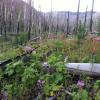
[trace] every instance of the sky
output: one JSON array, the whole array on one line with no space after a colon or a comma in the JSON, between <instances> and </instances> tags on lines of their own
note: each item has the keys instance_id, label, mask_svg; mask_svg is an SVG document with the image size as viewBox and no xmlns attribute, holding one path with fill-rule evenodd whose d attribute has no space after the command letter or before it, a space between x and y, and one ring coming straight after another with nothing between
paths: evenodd
<instances>
[{"instance_id":1,"label":"sky","mask_svg":"<svg viewBox=\"0 0 100 100\"><path fill-rule=\"evenodd\" d=\"M78 0L37 0L33 0L34 2L34 6L38 11L41 7L41 11L46 12L47 12L51 11L51 1L52 1L52 11L68 11L76 12L77 10L78 4ZM88 11L92 10L91 9L92 4L92 0L80 0L80 12L82 12L86 11L86 6L88 6ZM100 12L100 0L94 0L94 11ZM25 0L23 1L28 1L26 0Z\"/></svg>"}]
</instances>

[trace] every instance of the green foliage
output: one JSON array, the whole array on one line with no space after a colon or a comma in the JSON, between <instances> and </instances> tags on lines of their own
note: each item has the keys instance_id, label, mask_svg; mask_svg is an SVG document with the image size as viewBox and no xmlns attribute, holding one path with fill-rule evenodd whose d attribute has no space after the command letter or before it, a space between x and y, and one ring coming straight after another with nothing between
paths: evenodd
<instances>
[{"instance_id":1,"label":"green foliage","mask_svg":"<svg viewBox=\"0 0 100 100\"><path fill-rule=\"evenodd\" d=\"M97 30L99 33L96 35L100 36L100 18L99 17L97 24Z\"/></svg>"},{"instance_id":2,"label":"green foliage","mask_svg":"<svg viewBox=\"0 0 100 100\"><path fill-rule=\"evenodd\" d=\"M58 84L59 78L58 80L57 75L46 75L45 78L45 84L44 88L43 88L46 95L49 96L54 96L54 94L55 92L60 90L62 88L62 84ZM56 78L55 79L55 77L56 77Z\"/></svg>"},{"instance_id":3,"label":"green foliage","mask_svg":"<svg viewBox=\"0 0 100 100\"><path fill-rule=\"evenodd\" d=\"M80 24L77 35L78 40L81 40L85 38L86 34L86 32L84 26Z\"/></svg>"},{"instance_id":4,"label":"green foliage","mask_svg":"<svg viewBox=\"0 0 100 100\"><path fill-rule=\"evenodd\" d=\"M72 52L69 57L69 59L68 57L69 61L74 62L79 62L79 56L76 52Z\"/></svg>"},{"instance_id":5,"label":"green foliage","mask_svg":"<svg viewBox=\"0 0 100 100\"><path fill-rule=\"evenodd\" d=\"M24 44L26 44L28 40L27 35L27 33L20 33L19 42L19 43Z\"/></svg>"},{"instance_id":6,"label":"green foliage","mask_svg":"<svg viewBox=\"0 0 100 100\"><path fill-rule=\"evenodd\" d=\"M99 89L96 95L95 100L100 100L100 91Z\"/></svg>"},{"instance_id":7,"label":"green foliage","mask_svg":"<svg viewBox=\"0 0 100 100\"><path fill-rule=\"evenodd\" d=\"M48 73L44 78L45 82L44 91L47 96L51 96L55 95L55 93L61 89L65 84L67 73L67 71L64 64L64 60L62 56L63 55L58 54L54 54L52 55L48 58L48 62L53 70L54 68L55 70L55 72L49 75Z\"/></svg>"},{"instance_id":8,"label":"green foliage","mask_svg":"<svg viewBox=\"0 0 100 100\"><path fill-rule=\"evenodd\" d=\"M23 65L21 61L18 61L12 64L9 64L5 67L7 67L5 71L5 75L6 74L9 76L13 75L15 73L20 73L22 70Z\"/></svg>"},{"instance_id":9,"label":"green foliage","mask_svg":"<svg viewBox=\"0 0 100 100\"><path fill-rule=\"evenodd\" d=\"M100 80L97 80L94 86L96 89L100 88Z\"/></svg>"},{"instance_id":10,"label":"green foliage","mask_svg":"<svg viewBox=\"0 0 100 100\"><path fill-rule=\"evenodd\" d=\"M3 76L3 72L0 68L0 82L2 80Z\"/></svg>"},{"instance_id":11,"label":"green foliage","mask_svg":"<svg viewBox=\"0 0 100 100\"><path fill-rule=\"evenodd\" d=\"M12 59L17 56L17 53L15 53L19 50L15 49L11 49L10 47L10 49L0 54L0 61L4 61L8 59L12 58Z\"/></svg>"},{"instance_id":12,"label":"green foliage","mask_svg":"<svg viewBox=\"0 0 100 100\"><path fill-rule=\"evenodd\" d=\"M52 46L52 42L44 45L42 44L39 49L38 49L34 52L25 56L26 57L23 61L23 58L19 60L14 61L6 66L4 70L0 70L0 82L1 80L0 87L0 92L3 90L7 92L8 94L9 100L13 100L12 99L16 100L17 98L20 100L25 100L28 98L25 96L35 95L35 97L39 94L43 92L44 93L46 97L55 96L57 96L57 94L61 94L59 95L64 98L66 94L63 91L62 93L62 89L68 89L71 93L72 91L72 95L66 95L70 98L73 98L73 100L87 100L89 99L89 95L87 95L91 93L91 91L89 91L90 86L92 87L91 79L84 75L84 77L83 78L80 74L80 79L82 79L85 83L85 87L81 89L77 87L76 80L77 82L76 76L75 78L74 74L70 74L65 66L66 62L64 62L65 58L65 51L62 50L64 49L63 45L62 41L55 41L53 45ZM68 61L78 62L82 61L83 62L89 62L90 57L90 53L87 55L85 55L85 54L88 50L87 48L85 52L85 53L80 53L82 54L81 59L80 58L78 53L78 49L77 47L73 48L73 46L71 47L67 46L69 47L66 49L66 53L68 57ZM95 91L95 95L96 93L95 99L98 100L98 98L100 98L99 94L99 90L100 84L99 80L94 84L94 88L91 88L97 91ZM46 57L45 61L48 62L48 66L45 67L41 65L44 61L44 58L43 53L47 54L45 53L52 50L53 52L48 56L45 55ZM20 48L19 52L23 53L22 48ZM82 52L83 50L83 45L82 43L81 50ZM45 68L46 72L45 74L44 70ZM67 50L69 50L70 47L70 52L68 51ZM25 59L28 58L30 59ZM37 83L40 82L42 83ZM21 99L24 98L26 99ZM56 51L55 49L56 47Z\"/></svg>"},{"instance_id":13,"label":"green foliage","mask_svg":"<svg viewBox=\"0 0 100 100\"><path fill-rule=\"evenodd\" d=\"M21 45L26 44L28 40L27 35L27 33L20 33L12 39L12 43L15 45Z\"/></svg>"},{"instance_id":14,"label":"green foliage","mask_svg":"<svg viewBox=\"0 0 100 100\"><path fill-rule=\"evenodd\" d=\"M88 92L87 91L82 89L83 90L79 90L79 92L73 92L73 100L88 100Z\"/></svg>"},{"instance_id":15,"label":"green foliage","mask_svg":"<svg viewBox=\"0 0 100 100\"><path fill-rule=\"evenodd\" d=\"M56 40L55 43L55 47L59 50L63 49L64 46L63 41Z\"/></svg>"},{"instance_id":16,"label":"green foliage","mask_svg":"<svg viewBox=\"0 0 100 100\"><path fill-rule=\"evenodd\" d=\"M64 63L60 61L61 62L57 62L55 65L56 69L56 71L60 73L64 73L65 69L65 67Z\"/></svg>"},{"instance_id":17,"label":"green foliage","mask_svg":"<svg viewBox=\"0 0 100 100\"><path fill-rule=\"evenodd\" d=\"M22 76L22 83L25 84L26 87L32 86L33 83L34 85L34 81L35 82L38 75L37 71L30 67L26 68Z\"/></svg>"},{"instance_id":18,"label":"green foliage","mask_svg":"<svg viewBox=\"0 0 100 100\"><path fill-rule=\"evenodd\" d=\"M9 85L5 85L4 90L5 88L8 94L8 98L11 99L14 91L14 88L13 84L7 84Z\"/></svg>"},{"instance_id":19,"label":"green foliage","mask_svg":"<svg viewBox=\"0 0 100 100\"><path fill-rule=\"evenodd\" d=\"M100 54L96 54L94 59L95 61L93 62L97 63L100 63L100 56L97 56Z\"/></svg>"},{"instance_id":20,"label":"green foliage","mask_svg":"<svg viewBox=\"0 0 100 100\"><path fill-rule=\"evenodd\" d=\"M82 61L84 63L88 63L90 59L90 58L91 57L87 56L83 58Z\"/></svg>"},{"instance_id":21,"label":"green foliage","mask_svg":"<svg viewBox=\"0 0 100 100\"><path fill-rule=\"evenodd\" d=\"M64 57L62 53L60 52L56 53L53 53L48 59L48 63L52 65L56 65L54 64L60 61L64 61Z\"/></svg>"}]
</instances>

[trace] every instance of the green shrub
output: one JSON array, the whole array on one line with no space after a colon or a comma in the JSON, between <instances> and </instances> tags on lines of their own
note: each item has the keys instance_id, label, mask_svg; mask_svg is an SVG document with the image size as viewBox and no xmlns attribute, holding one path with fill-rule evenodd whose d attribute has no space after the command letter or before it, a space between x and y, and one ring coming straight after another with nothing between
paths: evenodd
<instances>
[{"instance_id":1,"label":"green shrub","mask_svg":"<svg viewBox=\"0 0 100 100\"><path fill-rule=\"evenodd\" d=\"M77 34L78 41L79 40L81 40L85 38L86 34L86 32L84 26L80 24Z\"/></svg>"}]
</instances>

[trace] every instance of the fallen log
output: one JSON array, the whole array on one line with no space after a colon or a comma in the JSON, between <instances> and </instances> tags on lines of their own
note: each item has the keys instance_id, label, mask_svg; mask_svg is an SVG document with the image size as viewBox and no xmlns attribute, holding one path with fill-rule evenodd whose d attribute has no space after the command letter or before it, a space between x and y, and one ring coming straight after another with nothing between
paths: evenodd
<instances>
[{"instance_id":1,"label":"fallen log","mask_svg":"<svg viewBox=\"0 0 100 100\"><path fill-rule=\"evenodd\" d=\"M73 73L77 75L82 74L88 75L91 76L100 76L100 64L98 63L69 63L65 64L66 69L71 73ZM46 62L45 62L41 65L44 67L48 67L50 65Z\"/></svg>"},{"instance_id":2,"label":"fallen log","mask_svg":"<svg viewBox=\"0 0 100 100\"><path fill-rule=\"evenodd\" d=\"M20 55L22 56L17 56L13 59L9 59L5 61L1 62L0 63L0 68L2 68L6 65L10 63L14 60L18 60L22 58L24 56L30 53L31 53L31 52L33 49L28 47L28 48L27 47L27 45L24 49L26 48L27 49L29 50L29 52L25 52L25 54ZM40 35L39 37L34 38L30 41L36 41L41 38ZM34 49L35 50L39 47L35 48Z\"/></svg>"},{"instance_id":3,"label":"fallen log","mask_svg":"<svg viewBox=\"0 0 100 100\"><path fill-rule=\"evenodd\" d=\"M28 54L30 54L32 51L28 52L27 52L23 54L20 56L16 56L15 58L11 59L9 59L0 63L0 68L4 68L5 66L6 65L10 63L15 60L19 60L20 59ZM35 48L34 47L34 52L37 48L39 47Z\"/></svg>"},{"instance_id":4,"label":"fallen log","mask_svg":"<svg viewBox=\"0 0 100 100\"><path fill-rule=\"evenodd\" d=\"M76 74L85 74L91 76L100 76L100 64L94 63L69 63L64 65L68 68L68 71L72 73L72 72Z\"/></svg>"},{"instance_id":5,"label":"fallen log","mask_svg":"<svg viewBox=\"0 0 100 100\"><path fill-rule=\"evenodd\" d=\"M33 41L36 42L41 40L43 38L40 36L35 38L34 38L29 41Z\"/></svg>"}]
</instances>

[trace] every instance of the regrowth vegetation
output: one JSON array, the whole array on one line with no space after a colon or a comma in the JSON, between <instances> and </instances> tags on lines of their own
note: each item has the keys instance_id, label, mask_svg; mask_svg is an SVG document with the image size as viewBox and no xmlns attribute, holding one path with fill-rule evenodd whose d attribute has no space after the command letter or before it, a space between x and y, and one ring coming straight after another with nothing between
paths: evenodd
<instances>
[{"instance_id":1,"label":"regrowth vegetation","mask_svg":"<svg viewBox=\"0 0 100 100\"><path fill-rule=\"evenodd\" d=\"M0 70L0 82L1 80L0 86L1 98L8 98L8 100L15 99L22 100L33 99L37 98L38 99L43 99L43 100L51 98L77 100L81 100L79 99L85 100L92 99L99 100L100 98L99 94L100 92L100 80L97 80L85 75L81 75L77 77L73 74L72 73L71 75L65 66L66 63L70 61L79 62L77 61L86 62L91 62L92 57L91 59L92 47L93 47L91 43L89 45L89 41L86 40L81 42L81 48L80 55L78 55L78 41L72 40L67 40L65 39L61 40L56 39L52 40L47 40L41 43L39 47L30 54L28 54L24 56L19 60L15 60L11 63L6 65L3 69ZM97 53L99 53L99 52L96 47L95 60L97 63L100 59ZM87 43L87 46L84 45Z\"/></svg>"},{"instance_id":2,"label":"regrowth vegetation","mask_svg":"<svg viewBox=\"0 0 100 100\"><path fill-rule=\"evenodd\" d=\"M41 6L38 12L32 6L32 0L29 0L28 4L20 0L1 0L0 3L0 65L2 62L10 59L10 63L5 64L4 62L4 66L0 66L0 96L0 100L56 100L54 99L61 100L100 100L100 78L91 77L85 74L75 75L78 73L70 73L68 69L64 64L71 63L100 63L100 39L99 35L100 31L100 21L98 21L97 28L93 26L93 14L94 0L93 0L92 5L91 18L89 19L90 24L87 23L87 19L88 13L87 8L86 10L84 22L83 23L80 17L80 0L79 0L78 5L77 13L75 13L77 19L75 22L71 21L71 12L63 14L65 19L64 22L61 22L62 18L60 18L62 12L57 12L57 19L54 18L52 10L52 0L51 3L51 13L41 13ZM94 33L93 28L97 29L99 31ZM39 38L38 42L36 38Z\"/></svg>"}]
</instances>

